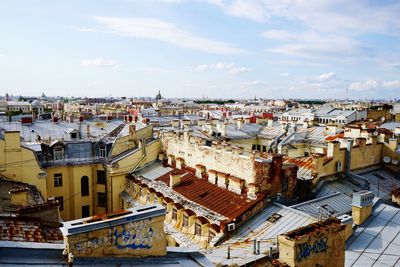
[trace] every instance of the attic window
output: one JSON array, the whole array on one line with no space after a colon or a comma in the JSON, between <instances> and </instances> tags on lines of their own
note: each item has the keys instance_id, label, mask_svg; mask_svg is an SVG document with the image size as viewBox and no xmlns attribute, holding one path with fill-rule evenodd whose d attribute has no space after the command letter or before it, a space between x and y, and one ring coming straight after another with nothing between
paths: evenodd
<instances>
[{"instance_id":1,"label":"attic window","mask_svg":"<svg viewBox=\"0 0 400 267\"><path fill-rule=\"evenodd\" d=\"M77 133L75 132L71 132L70 135L71 138L73 139L77 138Z\"/></svg>"},{"instance_id":2,"label":"attic window","mask_svg":"<svg viewBox=\"0 0 400 267\"><path fill-rule=\"evenodd\" d=\"M266 220L272 223L274 223L282 217L282 215L275 213L273 214Z\"/></svg>"}]
</instances>

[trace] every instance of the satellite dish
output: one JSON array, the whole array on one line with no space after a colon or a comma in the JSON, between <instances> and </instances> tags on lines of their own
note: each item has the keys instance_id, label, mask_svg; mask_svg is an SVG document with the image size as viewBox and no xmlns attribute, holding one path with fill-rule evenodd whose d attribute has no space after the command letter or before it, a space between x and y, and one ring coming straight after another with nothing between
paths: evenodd
<instances>
[{"instance_id":1,"label":"satellite dish","mask_svg":"<svg viewBox=\"0 0 400 267\"><path fill-rule=\"evenodd\" d=\"M374 131L373 134L374 136L378 136L379 132L378 134L378 131Z\"/></svg>"},{"instance_id":2,"label":"satellite dish","mask_svg":"<svg viewBox=\"0 0 400 267\"><path fill-rule=\"evenodd\" d=\"M398 165L399 163L399 161L395 159L392 159L392 164L394 165Z\"/></svg>"},{"instance_id":3,"label":"satellite dish","mask_svg":"<svg viewBox=\"0 0 400 267\"><path fill-rule=\"evenodd\" d=\"M390 163L392 159L388 156L385 156L383 159L384 163L389 164Z\"/></svg>"}]
</instances>

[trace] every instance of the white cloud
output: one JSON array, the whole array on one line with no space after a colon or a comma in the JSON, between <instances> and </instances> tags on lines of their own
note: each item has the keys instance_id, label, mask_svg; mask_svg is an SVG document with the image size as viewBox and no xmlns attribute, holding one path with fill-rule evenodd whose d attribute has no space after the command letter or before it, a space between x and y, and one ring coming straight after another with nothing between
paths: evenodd
<instances>
[{"instance_id":1,"label":"white cloud","mask_svg":"<svg viewBox=\"0 0 400 267\"><path fill-rule=\"evenodd\" d=\"M281 73L280 76L283 77L287 77L291 74L287 73Z\"/></svg>"},{"instance_id":2,"label":"white cloud","mask_svg":"<svg viewBox=\"0 0 400 267\"><path fill-rule=\"evenodd\" d=\"M368 81L362 82L354 82L350 85L350 89L352 90L359 91L365 91L379 89L400 89L400 80L387 81L369 80Z\"/></svg>"},{"instance_id":3,"label":"white cloud","mask_svg":"<svg viewBox=\"0 0 400 267\"><path fill-rule=\"evenodd\" d=\"M315 78L316 81L321 82L325 82L330 81L337 78L335 73L334 72L330 72L328 73L324 73L316 77Z\"/></svg>"},{"instance_id":4,"label":"white cloud","mask_svg":"<svg viewBox=\"0 0 400 267\"><path fill-rule=\"evenodd\" d=\"M178 4L183 2L185 0L157 0L160 2L171 4Z\"/></svg>"},{"instance_id":5,"label":"white cloud","mask_svg":"<svg viewBox=\"0 0 400 267\"><path fill-rule=\"evenodd\" d=\"M296 35L290 32L282 30L272 29L273 30L268 30L262 33L261 36L266 38L269 39L278 40L282 40L286 41L294 39Z\"/></svg>"},{"instance_id":6,"label":"white cloud","mask_svg":"<svg viewBox=\"0 0 400 267\"><path fill-rule=\"evenodd\" d=\"M247 82L243 82L242 85L245 86L254 86L263 85L267 85L268 83L264 81L258 80L252 80L254 81Z\"/></svg>"},{"instance_id":7,"label":"white cloud","mask_svg":"<svg viewBox=\"0 0 400 267\"><path fill-rule=\"evenodd\" d=\"M234 63L230 63L216 62L218 63L208 65L206 64L202 64L197 66L193 68L194 71L198 71L215 70L225 71L233 75L241 73L253 71L252 70L251 68L243 67L236 67Z\"/></svg>"},{"instance_id":8,"label":"white cloud","mask_svg":"<svg viewBox=\"0 0 400 267\"><path fill-rule=\"evenodd\" d=\"M98 58L94 59L82 60L82 64L85 66L89 66L104 67L115 67L117 66L117 62L113 60L108 60L101 58Z\"/></svg>"},{"instance_id":9,"label":"white cloud","mask_svg":"<svg viewBox=\"0 0 400 267\"><path fill-rule=\"evenodd\" d=\"M226 10L228 14L239 17L243 17L257 22L266 22L268 17L268 16L264 7L261 1L239 0L235 0L231 5L227 6Z\"/></svg>"},{"instance_id":10,"label":"white cloud","mask_svg":"<svg viewBox=\"0 0 400 267\"><path fill-rule=\"evenodd\" d=\"M192 49L204 52L220 54L235 54L244 53L244 50L235 46L235 45L219 41L210 40L196 35L192 33L179 28L174 24L159 19L149 18L128 18L106 17L94 16L95 20L107 28L110 33L127 37L152 39L169 43L178 47Z\"/></svg>"},{"instance_id":11,"label":"white cloud","mask_svg":"<svg viewBox=\"0 0 400 267\"><path fill-rule=\"evenodd\" d=\"M270 39L281 40L286 42L274 48L267 49L267 51L277 53L293 56L313 58L327 58L339 61L344 61L359 55L362 48L362 45L357 41L350 37L328 34L323 34L312 31L298 32L275 31L262 34L263 37Z\"/></svg>"},{"instance_id":12,"label":"white cloud","mask_svg":"<svg viewBox=\"0 0 400 267\"><path fill-rule=\"evenodd\" d=\"M268 26L278 23L285 26L289 29L294 28L298 30L267 29L260 35L271 40L283 42L277 45L268 44L267 51L286 55L292 57L306 57L312 59L325 59L348 63L349 62L364 60L378 60L380 55L374 51L374 44L369 45L368 41L359 39L362 35L370 33L383 34L394 36L399 36L400 30L400 1L390 1L377 4L371 1L357 0L350 1L342 0L326 0L322 1L310 0L234 0L230 1L219 1L220 8L226 13L233 16L244 18L261 23L271 22Z\"/></svg>"}]
</instances>

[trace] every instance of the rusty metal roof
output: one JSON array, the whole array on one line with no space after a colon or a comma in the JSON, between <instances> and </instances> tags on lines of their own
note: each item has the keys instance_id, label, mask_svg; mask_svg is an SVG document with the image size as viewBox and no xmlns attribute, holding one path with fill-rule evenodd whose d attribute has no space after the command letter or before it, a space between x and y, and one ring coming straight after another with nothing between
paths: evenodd
<instances>
[{"instance_id":1,"label":"rusty metal roof","mask_svg":"<svg viewBox=\"0 0 400 267\"><path fill-rule=\"evenodd\" d=\"M239 195L226 189L220 187L207 181L206 179L196 177L192 171L188 169L184 169L181 178L181 182L172 189L186 198L208 209L231 219L234 219L257 203L262 199L263 195L260 195L256 200L252 200L243 195ZM171 171L155 179L161 181L169 185L170 175Z\"/></svg>"},{"instance_id":2,"label":"rusty metal roof","mask_svg":"<svg viewBox=\"0 0 400 267\"><path fill-rule=\"evenodd\" d=\"M47 226L43 225L39 219L22 218L0 217L0 240L3 241L26 242L53 243L63 243L63 237L61 232L58 227Z\"/></svg>"},{"instance_id":3,"label":"rusty metal roof","mask_svg":"<svg viewBox=\"0 0 400 267\"><path fill-rule=\"evenodd\" d=\"M316 166L312 157L292 158L285 156L283 158L283 162L285 163L289 163L294 164L299 167L298 168L297 177L303 179L312 179L317 173Z\"/></svg>"}]
</instances>

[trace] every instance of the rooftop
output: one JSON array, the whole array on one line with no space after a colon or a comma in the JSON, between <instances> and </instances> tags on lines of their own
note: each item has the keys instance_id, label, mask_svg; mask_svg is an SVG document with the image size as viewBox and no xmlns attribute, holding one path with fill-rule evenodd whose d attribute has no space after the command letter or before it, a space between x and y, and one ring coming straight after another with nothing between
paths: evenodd
<instances>
[{"instance_id":1,"label":"rooftop","mask_svg":"<svg viewBox=\"0 0 400 267\"><path fill-rule=\"evenodd\" d=\"M383 203L378 202L373 208L372 215L360 226L354 231L353 235L348 239L346 243L345 266L400 266L400 209Z\"/></svg>"}]
</instances>

